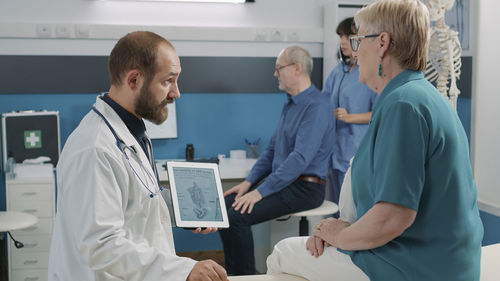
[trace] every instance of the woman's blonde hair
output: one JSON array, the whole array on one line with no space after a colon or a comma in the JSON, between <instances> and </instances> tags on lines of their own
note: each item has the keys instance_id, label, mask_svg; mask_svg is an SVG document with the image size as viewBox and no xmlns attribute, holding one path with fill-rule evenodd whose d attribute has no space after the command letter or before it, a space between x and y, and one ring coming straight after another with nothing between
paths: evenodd
<instances>
[{"instance_id":1,"label":"woman's blonde hair","mask_svg":"<svg viewBox=\"0 0 500 281\"><path fill-rule=\"evenodd\" d=\"M427 63L427 49L430 33L430 27L429 12L426 6L419 0L379 0L362 9L355 14L355 21L357 26L362 28L371 34L376 34L384 31L389 33L394 44L389 50L389 54L397 60L402 68L424 71Z\"/></svg>"}]
</instances>

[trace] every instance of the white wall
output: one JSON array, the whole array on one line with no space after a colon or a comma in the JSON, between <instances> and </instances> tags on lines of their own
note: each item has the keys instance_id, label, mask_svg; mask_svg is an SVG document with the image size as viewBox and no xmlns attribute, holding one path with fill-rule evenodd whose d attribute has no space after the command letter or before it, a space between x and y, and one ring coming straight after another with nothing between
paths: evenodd
<instances>
[{"instance_id":1,"label":"white wall","mask_svg":"<svg viewBox=\"0 0 500 281\"><path fill-rule=\"evenodd\" d=\"M151 29L172 40L182 55L276 56L280 49L293 43L303 45L316 57L322 57L323 29L323 5L334 0L258 0L254 3L243 4L177 3L167 3L155 1L57 0L3 0L0 12L0 54L13 55L17 54L78 55L107 55L117 39L129 31L140 29ZM50 34L44 39L36 32L40 26L48 28ZM59 27L69 31L61 34L56 32Z\"/></svg>"},{"instance_id":2,"label":"white wall","mask_svg":"<svg viewBox=\"0 0 500 281\"><path fill-rule=\"evenodd\" d=\"M498 49L500 42L500 30L493 25L498 21L498 12L500 8L500 2L496 0L482 0L478 2L477 27L477 39L475 59L473 70L473 84L471 148L474 174L478 187L478 202L480 209L500 217L500 182L499 178L500 172L500 96L498 80L498 69L500 65L500 53Z\"/></svg>"},{"instance_id":3,"label":"white wall","mask_svg":"<svg viewBox=\"0 0 500 281\"><path fill-rule=\"evenodd\" d=\"M60 22L98 24L171 25L190 26L221 26L232 27L239 26L243 27L250 26L279 26L322 27L322 15L320 7L324 1L304 0L258 0L254 3L242 4L179 3L152 1L120 1L114 0L108 1L100 0L5 0L0 11L0 18L2 22L16 21L25 22Z\"/></svg>"}]
</instances>

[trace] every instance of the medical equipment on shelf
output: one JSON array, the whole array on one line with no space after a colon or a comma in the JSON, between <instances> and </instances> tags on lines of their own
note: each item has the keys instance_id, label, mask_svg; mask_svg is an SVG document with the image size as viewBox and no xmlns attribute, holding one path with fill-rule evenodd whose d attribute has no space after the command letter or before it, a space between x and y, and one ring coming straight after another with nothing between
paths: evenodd
<instances>
[{"instance_id":1,"label":"medical equipment on shelf","mask_svg":"<svg viewBox=\"0 0 500 281\"><path fill-rule=\"evenodd\" d=\"M42 156L49 160L41 162L50 162L53 166L57 166L60 151L59 111L42 111L26 110L24 111L14 111L6 113L2 113L2 162L2 166L6 168L8 159L12 158L10 165L14 163L22 163L27 159L36 159Z\"/></svg>"},{"instance_id":2,"label":"medical equipment on shelf","mask_svg":"<svg viewBox=\"0 0 500 281\"><path fill-rule=\"evenodd\" d=\"M163 190L162 186L158 185L158 190L148 187L148 183L147 179L143 180L137 171L133 166L128 155L126 154L125 150L129 150L135 157L136 162L138 163L141 168L143 175L147 175L151 183L155 183L154 179L156 176L151 174L144 166L142 162L137 156L137 151L135 147L131 146L127 146L123 140L118 136L113 128L109 122L97 108L93 105L92 109L95 113L101 117L115 138L116 142L116 145L119 149L127 161L130 167L133 171L136 176L142 184L150 193L149 197L152 198L157 195ZM152 155L149 156L152 157Z\"/></svg>"}]
</instances>

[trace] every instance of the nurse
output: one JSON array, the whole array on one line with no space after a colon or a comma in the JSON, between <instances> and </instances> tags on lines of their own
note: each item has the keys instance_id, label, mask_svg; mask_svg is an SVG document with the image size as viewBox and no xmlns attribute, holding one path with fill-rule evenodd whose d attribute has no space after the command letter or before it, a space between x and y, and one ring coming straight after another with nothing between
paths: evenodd
<instances>
[{"instance_id":1,"label":"nurse","mask_svg":"<svg viewBox=\"0 0 500 281\"><path fill-rule=\"evenodd\" d=\"M359 79L379 95L372 113L371 122L354 158L351 177L352 195L356 216L353 222L331 218L318 223L310 238L286 240L279 243L268 260L268 272L286 272L306 277L311 280L349 280L354 281L369 280L373 281L400 280L410 281L431 280L479 281L480 273L481 243L483 235L483 228L477 205L477 189L473 178L467 137L455 110L436 88L425 79L422 72L425 68L430 26L428 10L421 0L379 0L360 10L355 17L355 22L359 26L358 35L350 37L352 48L358 61L360 74Z\"/></svg>"},{"instance_id":2,"label":"nurse","mask_svg":"<svg viewBox=\"0 0 500 281\"><path fill-rule=\"evenodd\" d=\"M151 32L133 32L120 39L111 52L109 60L111 87L108 94L97 97L95 105L68 138L61 155L57 168L57 180L58 190L56 222L51 244L49 264L49 280L139 280L144 281L227 280L226 271L212 260L198 261L176 256L168 209L161 195L150 142L146 134L143 118L159 124L166 120L168 114L167 105L180 96L177 83L181 68L179 58L173 46L165 39ZM198 229L194 232L210 233L217 230L210 228L204 230Z\"/></svg>"},{"instance_id":3,"label":"nurse","mask_svg":"<svg viewBox=\"0 0 500 281\"><path fill-rule=\"evenodd\" d=\"M371 116L371 112L378 95L367 86L359 82L359 68L353 54L349 41L349 36L356 35L357 32L354 23L354 19L351 17L341 21L337 27L336 32L340 37L340 47L338 56L341 61L331 72L324 86L323 93L329 96L332 104L335 122L332 144L333 149L331 159L329 165L329 199L338 204L340 191L344 178L346 172L350 165L350 160L354 155L366 131Z\"/></svg>"}]
</instances>

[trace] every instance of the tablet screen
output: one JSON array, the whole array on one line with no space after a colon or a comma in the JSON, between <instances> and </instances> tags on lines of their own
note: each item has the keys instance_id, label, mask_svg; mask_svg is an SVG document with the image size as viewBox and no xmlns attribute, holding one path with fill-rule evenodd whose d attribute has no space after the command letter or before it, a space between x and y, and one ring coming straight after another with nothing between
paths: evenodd
<instances>
[{"instance_id":1,"label":"tablet screen","mask_svg":"<svg viewBox=\"0 0 500 281\"><path fill-rule=\"evenodd\" d=\"M177 226L184 227L228 227L227 219L227 215L217 164L209 163L183 162L167 162L167 167L168 171L175 217Z\"/></svg>"}]
</instances>

